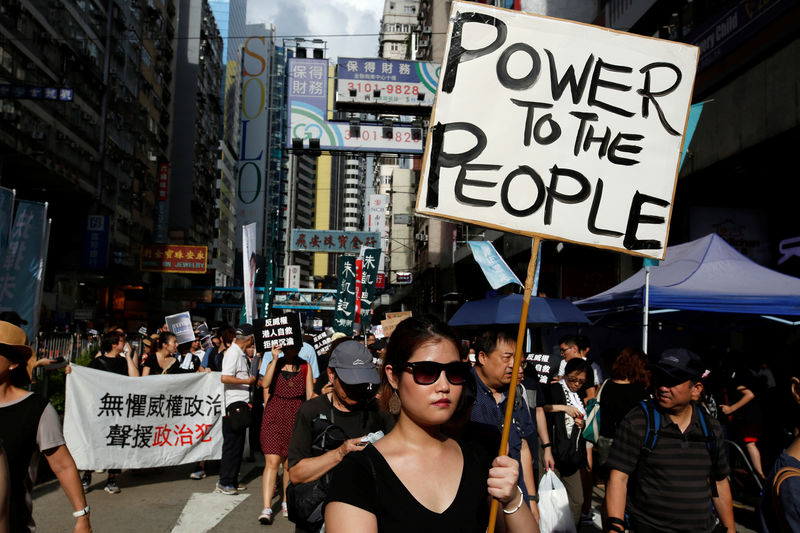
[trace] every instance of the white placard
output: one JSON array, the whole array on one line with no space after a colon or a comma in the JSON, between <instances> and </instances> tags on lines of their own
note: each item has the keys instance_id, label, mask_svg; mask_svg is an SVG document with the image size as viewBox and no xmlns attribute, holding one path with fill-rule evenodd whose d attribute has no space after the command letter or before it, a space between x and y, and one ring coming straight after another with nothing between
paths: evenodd
<instances>
[{"instance_id":1,"label":"white placard","mask_svg":"<svg viewBox=\"0 0 800 533\"><path fill-rule=\"evenodd\" d=\"M256 260L256 235L257 231L255 222L242 226L242 255L245 309L246 322L252 324L253 320L257 315L255 308L256 299L255 294Z\"/></svg>"},{"instance_id":2,"label":"white placard","mask_svg":"<svg viewBox=\"0 0 800 533\"><path fill-rule=\"evenodd\" d=\"M222 447L222 430L223 390L219 372L175 375L158 375L134 378L94 369L72 365L72 373L67 377L64 433L67 445L79 470L162 467L220 458Z\"/></svg>"},{"instance_id":3,"label":"white placard","mask_svg":"<svg viewBox=\"0 0 800 533\"><path fill-rule=\"evenodd\" d=\"M445 65L438 88L417 201L418 213L470 222L507 231L608 248L631 254L663 258L681 149L696 70L698 47L618 32L604 28L462 2L453 2Z\"/></svg>"},{"instance_id":4,"label":"white placard","mask_svg":"<svg viewBox=\"0 0 800 533\"><path fill-rule=\"evenodd\" d=\"M178 344L195 341L195 337L190 313L186 311L177 314L166 316L165 320L168 330L175 335Z\"/></svg>"}]
</instances>

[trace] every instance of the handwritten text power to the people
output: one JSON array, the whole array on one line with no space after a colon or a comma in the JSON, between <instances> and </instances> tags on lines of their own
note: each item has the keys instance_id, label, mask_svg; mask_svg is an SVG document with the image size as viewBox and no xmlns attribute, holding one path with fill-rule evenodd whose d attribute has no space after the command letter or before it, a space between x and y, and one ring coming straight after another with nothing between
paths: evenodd
<instances>
[{"instance_id":1,"label":"handwritten text power to the people","mask_svg":"<svg viewBox=\"0 0 800 533\"><path fill-rule=\"evenodd\" d=\"M604 30L596 27L455 2L443 72L434 112L417 205L419 213L475 222L519 233L545 236L659 258L663 256L687 111L691 97L697 58L697 47Z\"/></svg>"}]
</instances>

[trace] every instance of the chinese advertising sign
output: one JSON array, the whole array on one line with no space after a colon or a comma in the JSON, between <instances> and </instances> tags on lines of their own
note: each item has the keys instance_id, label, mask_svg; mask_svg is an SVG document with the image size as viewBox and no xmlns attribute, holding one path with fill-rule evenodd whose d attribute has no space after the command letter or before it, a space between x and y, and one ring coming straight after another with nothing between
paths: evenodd
<instances>
[{"instance_id":1,"label":"chinese advertising sign","mask_svg":"<svg viewBox=\"0 0 800 533\"><path fill-rule=\"evenodd\" d=\"M429 108L433 106L439 75L440 65L435 63L399 60L343 58L339 57L337 67L337 104L379 104Z\"/></svg>"},{"instance_id":2,"label":"chinese advertising sign","mask_svg":"<svg viewBox=\"0 0 800 533\"><path fill-rule=\"evenodd\" d=\"M391 129L391 136L385 137L381 124L360 124L357 131L352 129L349 122L329 122L327 118L328 98L328 62L324 59L311 59L291 58L288 62L288 83L287 88L289 115L286 147L292 149L294 139L301 139L307 149L310 139L320 139L320 150L345 151L364 151L368 152L385 151L396 153L421 153L424 148L420 136L415 140L411 126L396 126Z\"/></svg>"},{"instance_id":3,"label":"chinese advertising sign","mask_svg":"<svg viewBox=\"0 0 800 533\"><path fill-rule=\"evenodd\" d=\"M362 246L373 248L380 248L381 242L379 232L349 232L334 230L316 230L292 229L291 251L302 252L356 253L360 253Z\"/></svg>"},{"instance_id":4,"label":"chinese advertising sign","mask_svg":"<svg viewBox=\"0 0 800 533\"><path fill-rule=\"evenodd\" d=\"M192 274L204 274L207 269L207 246L176 245L142 245L140 271Z\"/></svg>"}]
</instances>

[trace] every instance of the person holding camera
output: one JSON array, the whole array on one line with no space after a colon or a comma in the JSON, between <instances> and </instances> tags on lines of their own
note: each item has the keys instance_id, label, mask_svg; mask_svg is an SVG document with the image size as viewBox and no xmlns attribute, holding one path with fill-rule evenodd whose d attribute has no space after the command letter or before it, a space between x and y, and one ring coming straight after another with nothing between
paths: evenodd
<instances>
[{"instance_id":1,"label":"person holding camera","mask_svg":"<svg viewBox=\"0 0 800 533\"><path fill-rule=\"evenodd\" d=\"M306 504L303 509L293 508L291 496L289 500L289 517L296 525L296 533L317 532L322 526L321 511L329 480L328 474L349 452L360 452L367 443L390 431L395 422L388 412L380 410L375 398L380 379L369 350L361 343L351 340L345 340L332 349L326 373L332 387L332 391L305 402L298 410L289 446L288 459L290 480L293 486L289 491L298 490L298 500L308 503L308 499L302 497L302 490L318 488L317 493L324 497L313 505L316 514L306 512Z\"/></svg>"}]
</instances>

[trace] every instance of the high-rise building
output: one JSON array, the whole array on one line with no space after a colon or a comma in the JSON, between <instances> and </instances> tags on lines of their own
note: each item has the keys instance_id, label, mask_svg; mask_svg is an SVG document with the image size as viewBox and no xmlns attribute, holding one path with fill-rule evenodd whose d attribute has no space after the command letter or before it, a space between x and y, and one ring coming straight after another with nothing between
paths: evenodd
<instances>
[{"instance_id":1,"label":"high-rise building","mask_svg":"<svg viewBox=\"0 0 800 533\"><path fill-rule=\"evenodd\" d=\"M363 226L365 183L365 160L363 156L359 156L355 154L351 154L345 158L344 201L344 208L343 229L346 231L361 231Z\"/></svg>"},{"instance_id":2,"label":"high-rise building","mask_svg":"<svg viewBox=\"0 0 800 533\"><path fill-rule=\"evenodd\" d=\"M245 33L246 9L246 0L210 0L209 4L214 14L223 42L223 75L221 81L221 108L219 146L217 153L217 165L219 172L217 183L215 230L215 237L211 254L211 265L215 274L215 285L224 286L232 284L234 277L235 250L237 225L236 212L236 173L240 134L239 123L241 103L241 77L240 62Z\"/></svg>"},{"instance_id":3,"label":"high-rise building","mask_svg":"<svg viewBox=\"0 0 800 533\"><path fill-rule=\"evenodd\" d=\"M379 52L380 57L392 59L409 59L412 48L411 37L417 22L417 17L420 0L385 0L383 15L381 21Z\"/></svg>"},{"instance_id":4,"label":"high-rise building","mask_svg":"<svg viewBox=\"0 0 800 533\"><path fill-rule=\"evenodd\" d=\"M209 4L207 0L180 0L175 90L181 96L175 100L175 115L173 120L172 173L170 181L169 234L171 242L213 246L215 233L211 215L215 212L217 184L217 151L219 139L219 121L222 109L220 103L220 80L222 76L222 40Z\"/></svg>"},{"instance_id":5,"label":"high-rise building","mask_svg":"<svg viewBox=\"0 0 800 533\"><path fill-rule=\"evenodd\" d=\"M158 165L169 161L176 6L173 0L90 2L69 2L58 0L4 0L0 7L0 185L16 189L18 198L49 203L48 215L53 219L45 280L43 306L54 320L64 324L73 319L75 309L82 309L81 316L101 322L145 319L144 301L160 302L158 275L142 274L138 269L141 246L153 240ZM88 254L83 246L88 217L101 217L105 226L105 244ZM143 280L153 293L141 288Z\"/></svg>"}]
</instances>

